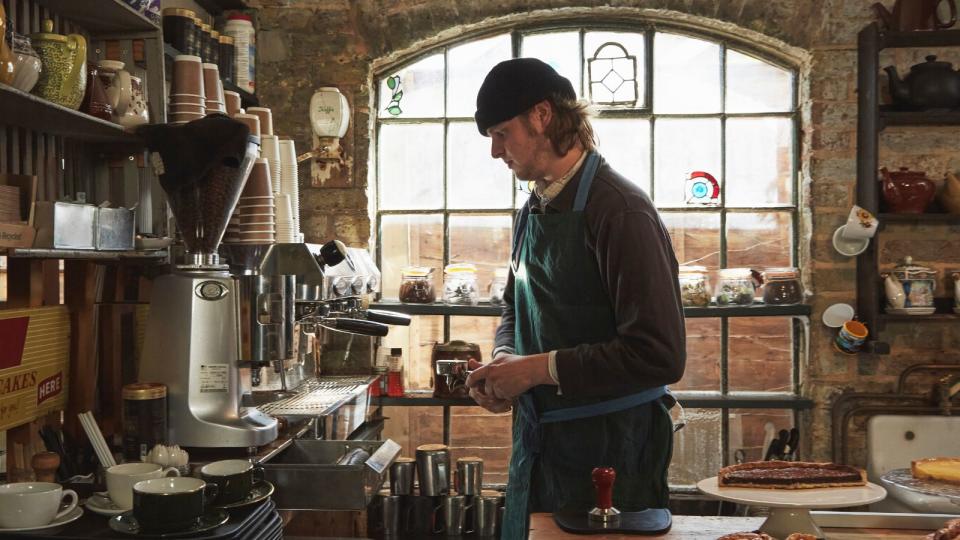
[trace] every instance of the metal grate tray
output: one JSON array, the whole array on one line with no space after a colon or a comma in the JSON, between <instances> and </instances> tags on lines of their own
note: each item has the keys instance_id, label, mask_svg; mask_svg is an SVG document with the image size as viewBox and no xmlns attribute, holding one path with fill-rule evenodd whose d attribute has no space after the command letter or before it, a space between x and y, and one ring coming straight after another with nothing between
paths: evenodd
<instances>
[{"instance_id":1,"label":"metal grate tray","mask_svg":"<svg viewBox=\"0 0 960 540\"><path fill-rule=\"evenodd\" d=\"M359 376L331 376L320 379L309 379L292 390L295 395L283 399L259 406L260 411L275 416L298 417L316 417L329 415L361 393L366 392L369 384L373 381L374 377L366 375Z\"/></svg>"}]
</instances>

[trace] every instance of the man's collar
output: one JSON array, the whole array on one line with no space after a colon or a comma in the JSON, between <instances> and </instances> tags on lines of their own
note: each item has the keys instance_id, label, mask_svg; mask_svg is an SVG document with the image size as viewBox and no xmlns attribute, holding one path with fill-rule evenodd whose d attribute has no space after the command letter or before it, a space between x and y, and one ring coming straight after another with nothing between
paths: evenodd
<instances>
[{"instance_id":1,"label":"man's collar","mask_svg":"<svg viewBox=\"0 0 960 540\"><path fill-rule=\"evenodd\" d=\"M589 151L583 151L577 161L570 167L566 173L558 179L548 183L541 181L536 182L535 190L539 198L546 201L548 205L555 198L561 193L572 178L574 178L581 168Z\"/></svg>"}]
</instances>

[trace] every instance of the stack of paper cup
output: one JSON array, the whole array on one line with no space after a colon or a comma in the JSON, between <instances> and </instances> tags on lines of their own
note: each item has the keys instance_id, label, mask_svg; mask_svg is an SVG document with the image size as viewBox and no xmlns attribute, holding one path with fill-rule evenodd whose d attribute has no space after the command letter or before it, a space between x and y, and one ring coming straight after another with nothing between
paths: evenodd
<instances>
[{"instance_id":1,"label":"stack of paper cup","mask_svg":"<svg viewBox=\"0 0 960 540\"><path fill-rule=\"evenodd\" d=\"M205 106L207 115L226 112L222 83L220 79L218 65L210 63L203 63L203 84L205 96Z\"/></svg>"},{"instance_id":2,"label":"stack of paper cup","mask_svg":"<svg viewBox=\"0 0 960 540\"><path fill-rule=\"evenodd\" d=\"M280 188L280 193L289 195L295 234L299 236L300 230L300 218L297 156L294 141L290 139L282 139L279 141L280 149L281 181Z\"/></svg>"},{"instance_id":3,"label":"stack of paper cup","mask_svg":"<svg viewBox=\"0 0 960 540\"><path fill-rule=\"evenodd\" d=\"M290 201L290 195L283 193L275 195L276 215L276 239L277 243L295 243L297 240L297 235L294 231L294 226Z\"/></svg>"},{"instance_id":4,"label":"stack of paper cup","mask_svg":"<svg viewBox=\"0 0 960 540\"><path fill-rule=\"evenodd\" d=\"M279 140L277 136L268 134L263 131L263 125L261 122L261 157L267 160L269 163L270 172L273 183L273 191L278 194L281 190L281 172L280 155Z\"/></svg>"},{"instance_id":5,"label":"stack of paper cup","mask_svg":"<svg viewBox=\"0 0 960 540\"><path fill-rule=\"evenodd\" d=\"M279 211L275 207L276 200L272 192L272 185L267 161L262 159L257 159L245 185L240 198L228 225L224 239L225 244L265 244L277 242L279 231L279 217L275 213Z\"/></svg>"},{"instance_id":6,"label":"stack of paper cup","mask_svg":"<svg viewBox=\"0 0 960 540\"><path fill-rule=\"evenodd\" d=\"M169 122L175 124L182 124L202 118L206 113L204 96L205 92L202 64L200 57L188 55L180 55L174 58L172 86L169 107Z\"/></svg>"}]
</instances>

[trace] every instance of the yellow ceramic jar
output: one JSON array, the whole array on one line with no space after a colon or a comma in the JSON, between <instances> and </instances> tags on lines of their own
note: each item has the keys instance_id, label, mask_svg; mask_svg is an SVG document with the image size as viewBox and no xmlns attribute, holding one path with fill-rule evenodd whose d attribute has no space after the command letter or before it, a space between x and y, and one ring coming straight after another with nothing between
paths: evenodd
<instances>
[{"instance_id":1,"label":"yellow ceramic jar","mask_svg":"<svg viewBox=\"0 0 960 540\"><path fill-rule=\"evenodd\" d=\"M78 34L62 35L53 33L53 21L48 19L43 22L44 32L33 34L31 40L42 61L42 70L37 84L34 88L33 93L45 99L71 109L78 110L84 95L87 81L86 66L87 46L85 38Z\"/></svg>"}]
</instances>

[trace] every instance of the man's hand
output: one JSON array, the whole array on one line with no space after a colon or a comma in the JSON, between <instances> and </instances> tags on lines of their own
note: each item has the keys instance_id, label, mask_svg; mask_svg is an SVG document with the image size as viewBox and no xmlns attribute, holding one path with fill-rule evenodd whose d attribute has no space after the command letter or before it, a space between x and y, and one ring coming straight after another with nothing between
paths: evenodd
<instances>
[{"instance_id":1,"label":"man's hand","mask_svg":"<svg viewBox=\"0 0 960 540\"><path fill-rule=\"evenodd\" d=\"M489 411L495 413L501 413L509 411L512 406L512 400L499 399L486 393L485 388L485 381L472 373L465 382L469 390L469 394L480 406ZM483 369L485 365L471 358L468 363L468 369L473 370ZM493 361L490 365L501 363L505 357L501 355L498 359Z\"/></svg>"},{"instance_id":2,"label":"man's hand","mask_svg":"<svg viewBox=\"0 0 960 540\"><path fill-rule=\"evenodd\" d=\"M511 355L502 355L488 365L475 364L477 368L468 378L466 384L471 390L471 396L474 396L474 390L479 387L482 380L482 395L487 398L495 398L501 401L511 401L530 388L539 384L555 384L549 375L548 360L548 353L527 356Z\"/></svg>"}]
</instances>

